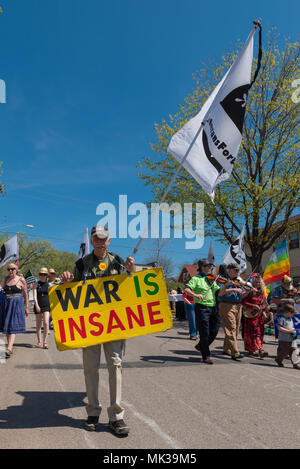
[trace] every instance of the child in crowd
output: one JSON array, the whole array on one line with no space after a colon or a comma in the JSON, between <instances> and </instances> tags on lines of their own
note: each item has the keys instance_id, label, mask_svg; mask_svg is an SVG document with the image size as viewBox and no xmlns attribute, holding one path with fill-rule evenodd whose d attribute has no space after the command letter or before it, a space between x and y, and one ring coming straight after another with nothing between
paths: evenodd
<instances>
[{"instance_id":1,"label":"child in crowd","mask_svg":"<svg viewBox=\"0 0 300 469\"><path fill-rule=\"evenodd\" d=\"M278 331L279 349L275 360L279 367L283 367L283 359L288 355L290 358L294 369L300 369L300 360L298 356L298 348L296 338L296 333L293 321L293 315L297 312L295 307L290 304L285 304L284 307L283 314L278 320Z\"/></svg>"}]
</instances>

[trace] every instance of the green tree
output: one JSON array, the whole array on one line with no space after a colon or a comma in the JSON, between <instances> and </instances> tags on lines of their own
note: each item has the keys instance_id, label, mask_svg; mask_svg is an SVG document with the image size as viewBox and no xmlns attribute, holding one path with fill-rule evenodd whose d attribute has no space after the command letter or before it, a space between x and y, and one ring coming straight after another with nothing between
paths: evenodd
<instances>
[{"instance_id":1,"label":"green tree","mask_svg":"<svg viewBox=\"0 0 300 469\"><path fill-rule=\"evenodd\" d=\"M33 274L37 276L41 267L54 268L59 274L66 270L73 271L76 258L76 254L64 251L56 250L48 240L31 240L29 236L23 233L19 233L19 269L24 275L30 269ZM1 246L10 237L8 233L5 233L0 236L1 242L0 240ZM7 265L0 268L0 275L2 279L7 274Z\"/></svg>"},{"instance_id":2,"label":"green tree","mask_svg":"<svg viewBox=\"0 0 300 469\"><path fill-rule=\"evenodd\" d=\"M182 289L182 291L185 287L186 286L182 283L175 280L168 280L166 283L168 293L169 292L172 290L177 290L178 287Z\"/></svg>"},{"instance_id":3,"label":"green tree","mask_svg":"<svg viewBox=\"0 0 300 469\"><path fill-rule=\"evenodd\" d=\"M248 258L253 270L261 270L261 261L263 253L270 248L285 231L289 218L300 205L299 108L299 100L291 99L293 92L292 84L299 75L299 44L285 42L284 47L280 48L275 33L269 32L268 41L263 54L261 69L255 82L249 93L241 147L230 179L217 186L214 205L195 180L182 168L165 202L205 202L205 234L230 245L238 235L244 223L246 223L245 239L249 248ZM236 52L224 56L218 65L207 64L194 76L195 86L175 115L170 115L159 124L155 122L156 142L150 145L159 158L154 161L145 157L137 166L142 170L138 175L152 190L154 199L159 201L168 182L179 164L167 152L167 147L172 136L176 132L192 117L197 113L237 56Z\"/></svg>"},{"instance_id":4,"label":"green tree","mask_svg":"<svg viewBox=\"0 0 300 469\"><path fill-rule=\"evenodd\" d=\"M145 263L156 262L158 266L163 269L164 276L167 281L173 274L174 268L174 264L171 258L161 252L171 239L163 240L158 238L158 239L153 240L151 244L148 249L152 253L146 257Z\"/></svg>"}]
</instances>

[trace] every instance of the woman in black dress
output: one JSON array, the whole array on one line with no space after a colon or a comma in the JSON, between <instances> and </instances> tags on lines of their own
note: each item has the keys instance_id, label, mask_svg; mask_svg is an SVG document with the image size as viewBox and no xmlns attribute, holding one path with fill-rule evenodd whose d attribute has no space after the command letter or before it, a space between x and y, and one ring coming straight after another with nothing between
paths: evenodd
<instances>
[{"instance_id":1,"label":"woman in black dress","mask_svg":"<svg viewBox=\"0 0 300 469\"><path fill-rule=\"evenodd\" d=\"M39 280L35 286L33 291L34 301L34 312L36 315L36 327L37 337L38 341L36 347L41 349L42 345L41 335L42 321L43 323L43 330L44 334L43 341L43 348L48 349L47 340L48 335L49 331L49 325L50 307L48 294L49 284L47 280L48 276L48 269L44 267L40 269L39 276Z\"/></svg>"}]
</instances>

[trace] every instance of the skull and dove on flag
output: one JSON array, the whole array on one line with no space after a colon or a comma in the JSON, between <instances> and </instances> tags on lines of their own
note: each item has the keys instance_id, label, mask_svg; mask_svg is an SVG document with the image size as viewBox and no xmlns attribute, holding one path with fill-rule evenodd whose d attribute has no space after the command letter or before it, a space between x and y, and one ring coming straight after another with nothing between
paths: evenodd
<instances>
[{"instance_id":1,"label":"skull and dove on flag","mask_svg":"<svg viewBox=\"0 0 300 469\"><path fill-rule=\"evenodd\" d=\"M257 21L246 42L235 61L204 104L198 114L191 119L176 133L172 136L167 150L193 177L201 186L206 193L214 200L214 187L229 178L233 169L234 162L237 156L241 142L248 93L256 78L260 67L261 55L261 24ZM258 65L252 82L251 77L253 54L253 41L255 32L258 26L260 27Z\"/></svg>"},{"instance_id":2,"label":"skull and dove on flag","mask_svg":"<svg viewBox=\"0 0 300 469\"><path fill-rule=\"evenodd\" d=\"M16 260L16 264L18 262L19 256L19 241L18 234L17 234L8 240L1 246L0 251L0 268L4 265L9 261Z\"/></svg>"},{"instance_id":3,"label":"skull and dove on flag","mask_svg":"<svg viewBox=\"0 0 300 469\"><path fill-rule=\"evenodd\" d=\"M184 125L171 138L167 150L179 164L168 185L161 199L160 204L165 200L178 173L183 166L200 185L214 203L214 188L223 181L228 180L232 172L234 162L237 156L242 139L243 126L246 109L248 93L256 79L261 63L262 52L261 41L261 27L260 20L253 21L254 26L237 58L197 114ZM251 82L254 34L259 27L259 45L257 67ZM136 254L139 247L144 238L143 234L132 254Z\"/></svg>"},{"instance_id":4,"label":"skull and dove on flag","mask_svg":"<svg viewBox=\"0 0 300 469\"><path fill-rule=\"evenodd\" d=\"M248 93L256 79L261 63L262 52L261 41L261 25L259 20L253 22L254 26L237 58L202 107L198 114L191 119L171 138L167 151L187 170L214 202L214 190L217 185L230 178L239 149L241 143ZM233 242L222 260L226 263L233 262L238 264L241 272L245 271L247 266L243 240L245 227L243 227L237 240ZM257 67L251 82L254 34L259 26L259 46Z\"/></svg>"},{"instance_id":5,"label":"skull and dove on flag","mask_svg":"<svg viewBox=\"0 0 300 469\"><path fill-rule=\"evenodd\" d=\"M240 274L246 270L247 266L245 251L244 244L244 237L245 225L244 225L238 237L231 245L227 251L223 258L223 263L227 265L231 263L234 263L238 265L239 269L239 274Z\"/></svg>"}]
</instances>

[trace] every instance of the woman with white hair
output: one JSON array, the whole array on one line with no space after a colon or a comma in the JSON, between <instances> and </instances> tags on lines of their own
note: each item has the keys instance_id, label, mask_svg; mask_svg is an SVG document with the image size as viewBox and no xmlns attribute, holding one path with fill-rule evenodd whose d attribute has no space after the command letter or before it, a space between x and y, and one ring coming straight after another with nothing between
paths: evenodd
<instances>
[{"instance_id":1,"label":"woman with white hair","mask_svg":"<svg viewBox=\"0 0 300 469\"><path fill-rule=\"evenodd\" d=\"M5 300L1 306L0 317L0 331L7 336L6 358L9 358L13 352L13 347L16 335L17 334L26 332L25 317L29 315L29 306L26 282L23 276L18 273L18 268L16 264L10 263L8 266L8 275L2 283L2 287L5 293ZM25 303L25 309L24 306L24 301Z\"/></svg>"},{"instance_id":2,"label":"woman with white hair","mask_svg":"<svg viewBox=\"0 0 300 469\"><path fill-rule=\"evenodd\" d=\"M263 349L264 323L267 316L266 312L269 308L264 293L265 286L260 274L253 273L251 277L251 282L254 290L251 290L243 296L242 302L244 317L244 341L245 351L248 351L250 356L256 356L262 358L268 354Z\"/></svg>"}]
</instances>

